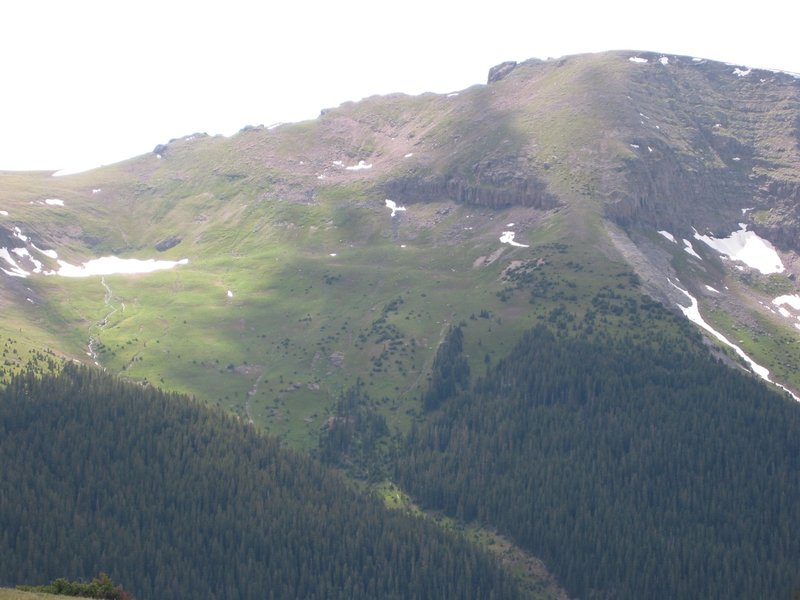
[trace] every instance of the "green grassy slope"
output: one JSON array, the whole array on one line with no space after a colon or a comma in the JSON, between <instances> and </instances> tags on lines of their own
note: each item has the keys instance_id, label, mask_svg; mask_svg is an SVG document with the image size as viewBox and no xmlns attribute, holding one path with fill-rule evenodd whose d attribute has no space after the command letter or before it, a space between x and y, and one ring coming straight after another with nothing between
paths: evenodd
<instances>
[{"instance_id":1,"label":"green grassy slope","mask_svg":"<svg viewBox=\"0 0 800 600\"><path fill-rule=\"evenodd\" d=\"M103 255L190 261L172 270L146 275L69 279L54 277L5 280L0 288L0 336L17 346L17 356L7 358L9 370L25 362L18 357L49 348L63 356L98 363L113 373L195 395L207 403L226 407L300 447L312 447L335 397L360 377L382 406L391 428L405 431L415 414L436 346L449 325L467 322L470 360L477 366L510 350L521 332L566 301L580 314L596 291L629 270L601 228L601 216L630 200L629 170L652 168L631 144L659 144L689 161L696 141L686 132L699 110L690 95L708 87L713 78L684 67L633 64L625 52L522 63L500 82L461 91L457 96L380 96L326 111L317 120L270 129L257 128L229 137L188 136L170 143L159 158L152 153L94 171L62 177L41 173L0 173L0 227L18 227L41 248L57 249L60 257L74 264ZM547 277L551 296L529 303L526 294L507 294L509 271L522 278ZM676 102L653 99L651 123L645 134L641 112L648 88L666 90L686 78ZM397 181L411 182L395 200L408 209L391 219L383 191ZM754 347L760 361L781 364L785 343ZM540 185L557 203L539 208L525 193ZM523 205L490 207L498 190ZM781 367L777 371L791 386L800 387L798 371ZM499 237L510 229L527 248L500 244ZM675 261L674 270L701 283L704 274L690 272ZM766 148L783 133L771 128L760 143ZM714 324L733 336L736 325L718 317ZM45 205L45 198L62 198L64 207ZM697 164L720 167L715 154Z\"/></svg>"},{"instance_id":2,"label":"green grassy slope","mask_svg":"<svg viewBox=\"0 0 800 600\"><path fill-rule=\"evenodd\" d=\"M6 588L0 588L0 600L63 600L66 598L71 598L68 596L57 595L32 592L26 592L14 589Z\"/></svg>"}]
</instances>

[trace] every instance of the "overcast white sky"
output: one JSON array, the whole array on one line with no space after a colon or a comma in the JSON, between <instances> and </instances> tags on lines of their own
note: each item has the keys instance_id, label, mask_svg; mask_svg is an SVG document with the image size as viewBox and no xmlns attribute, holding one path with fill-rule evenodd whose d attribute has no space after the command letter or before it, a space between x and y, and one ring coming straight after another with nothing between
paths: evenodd
<instances>
[{"instance_id":1,"label":"overcast white sky","mask_svg":"<svg viewBox=\"0 0 800 600\"><path fill-rule=\"evenodd\" d=\"M697 56L744 65L800 72L800 4L787 0L764 0L754 3L686 1L638 2L625 0L540 2L520 0L409 0L391 3L358 0L270 2L253 0L136 0L4 0L0 30L0 169L73 169L111 163L152 150L155 145L193 132L230 135L244 126L315 118L321 109L375 94L447 92L484 82L489 68L498 62L618 49L631 49Z\"/></svg>"}]
</instances>

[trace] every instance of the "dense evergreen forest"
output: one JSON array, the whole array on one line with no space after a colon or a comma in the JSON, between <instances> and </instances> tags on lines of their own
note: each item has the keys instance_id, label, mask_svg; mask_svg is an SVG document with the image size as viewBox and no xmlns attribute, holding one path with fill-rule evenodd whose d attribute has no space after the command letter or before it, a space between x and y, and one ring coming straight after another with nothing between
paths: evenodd
<instances>
[{"instance_id":1,"label":"dense evergreen forest","mask_svg":"<svg viewBox=\"0 0 800 600\"><path fill-rule=\"evenodd\" d=\"M139 600L162 598L233 599L517 598L517 588L493 560L459 538L451 537L431 523L383 508L379 501L365 496L313 460L287 451L234 418L201 407L186 398L132 385L83 367L67 366L61 374L38 377L30 373L14 377L0 396L0 585L36 584L62 577L81 580L104 570Z\"/></svg>"},{"instance_id":2,"label":"dense evergreen forest","mask_svg":"<svg viewBox=\"0 0 800 600\"><path fill-rule=\"evenodd\" d=\"M354 386L341 394L326 425L321 433L317 455L323 463L345 469L350 476L372 482L380 481L386 477L392 451L403 439L395 439L392 444L388 443L389 431L385 417L376 410L375 404L365 391L363 383L359 380Z\"/></svg>"},{"instance_id":3,"label":"dense evergreen forest","mask_svg":"<svg viewBox=\"0 0 800 600\"><path fill-rule=\"evenodd\" d=\"M412 431L397 467L397 479L426 506L458 518L494 526L543 559L571 595L582 598L615 598L624 599L791 598L800 585L800 405L765 387L753 377L722 365L692 336L664 335L670 315L645 301L641 306L627 306L628 325L599 333L592 313L583 321L564 314L526 334L512 353L459 394L457 385L436 385L454 392L447 397L425 397L425 406L438 408L425 423ZM457 356L439 358L439 364L458 364Z\"/></svg>"}]
</instances>

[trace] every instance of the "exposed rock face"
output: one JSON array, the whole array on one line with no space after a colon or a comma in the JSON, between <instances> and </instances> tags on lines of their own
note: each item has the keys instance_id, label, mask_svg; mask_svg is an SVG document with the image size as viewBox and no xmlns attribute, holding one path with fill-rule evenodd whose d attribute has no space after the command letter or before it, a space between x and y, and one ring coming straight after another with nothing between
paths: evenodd
<instances>
[{"instance_id":1,"label":"exposed rock face","mask_svg":"<svg viewBox=\"0 0 800 600\"><path fill-rule=\"evenodd\" d=\"M800 251L800 182L780 181L772 181L762 187L762 193L765 198L764 207L772 207L766 215L762 214L758 222L753 224L751 229L763 237L771 241L778 249Z\"/></svg>"},{"instance_id":2,"label":"exposed rock face","mask_svg":"<svg viewBox=\"0 0 800 600\"><path fill-rule=\"evenodd\" d=\"M426 179L410 177L392 180L383 186L384 195L400 199L405 203L420 202L434 200L452 200L459 203L479 205L495 208L500 208L514 205L545 209L554 208L559 204L555 195L548 193L544 184L534 180L524 180L515 185L504 187L468 183L459 179L436 178Z\"/></svg>"},{"instance_id":3,"label":"exposed rock face","mask_svg":"<svg viewBox=\"0 0 800 600\"><path fill-rule=\"evenodd\" d=\"M155 245L155 249L161 252L168 250L176 246L182 242L182 238L176 235L173 235L159 242Z\"/></svg>"},{"instance_id":4,"label":"exposed rock face","mask_svg":"<svg viewBox=\"0 0 800 600\"><path fill-rule=\"evenodd\" d=\"M468 173L455 173L448 176L425 174L403 176L389 181L382 186L385 195L396 198L406 203L445 199L460 203L487 206L495 208L510 206L522 206L544 209L555 208L559 203L557 197L548 191L546 183L528 170L520 168L519 161L516 157L510 156L498 159L485 159L473 164Z\"/></svg>"},{"instance_id":5,"label":"exposed rock face","mask_svg":"<svg viewBox=\"0 0 800 600\"><path fill-rule=\"evenodd\" d=\"M499 81L508 75L518 64L516 61L506 61L490 68L488 76L487 84L490 84Z\"/></svg>"},{"instance_id":6,"label":"exposed rock face","mask_svg":"<svg viewBox=\"0 0 800 600\"><path fill-rule=\"evenodd\" d=\"M742 208L752 206L758 194L758 181L749 179L746 174L737 175L724 167L704 168L693 165L690 158L673 152L669 147L651 147L642 149L648 155L642 159L630 159L625 161L625 187L607 201L605 214L622 224L637 222L659 228L686 232L693 226L704 226L711 222L718 222L723 229L736 230L736 223L742 220Z\"/></svg>"},{"instance_id":7,"label":"exposed rock face","mask_svg":"<svg viewBox=\"0 0 800 600\"><path fill-rule=\"evenodd\" d=\"M692 228L712 230L718 235L724 235L737 229L740 222L746 222L751 229L783 250L800 251L800 182L780 179L772 179L769 174L756 174L751 169L723 166L702 168L690 165L692 161L665 148L661 148L652 152L660 152L661 156L645 161L632 159L626 162L624 190L609 196L605 202L606 215L622 225L637 223L661 229L689 234ZM759 214L758 220L754 220L753 214Z\"/></svg>"},{"instance_id":8,"label":"exposed rock face","mask_svg":"<svg viewBox=\"0 0 800 600\"><path fill-rule=\"evenodd\" d=\"M659 55L648 55L648 64L637 64L625 86L626 105L613 107L614 128L630 149L604 172L598 191L609 217L624 225L637 223L689 234L692 226L725 234L736 229L741 221L781 248L799 251L800 147L797 136L800 119L800 79L785 74L681 57L670 57L662 62Z\"/></svg>"},{"instance_id":9,"label":"exposed rock face","mask_svg":"<svg viewBox=\"0 0 800 600\"><path fill-rule=\"evenodd\" d=\"M1 225L0 226L0 247L12 248L18 246L23 246L19 241L9 229Z\"/></svg>"}]
</instances>

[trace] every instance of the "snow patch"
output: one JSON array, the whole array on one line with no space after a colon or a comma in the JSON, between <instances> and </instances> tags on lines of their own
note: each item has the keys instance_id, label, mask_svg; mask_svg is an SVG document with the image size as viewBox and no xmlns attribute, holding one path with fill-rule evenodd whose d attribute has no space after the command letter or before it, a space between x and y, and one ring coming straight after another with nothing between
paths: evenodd
<instances>
[{"instance_id":1,"label":"snow patch","mask_svg":"<svg viewBox=\"0 0 800 600\"><path fill-rule=\"evenodd\" d=\"M52 206L64 206L64 201L60 199L54 198L48 198L44 200L45 204Z\"/></svg>"},{"instance_id":2,"label":"snow patch","mask_svg":"<svg viewBox=\"0 0 800 600\"><path fill-rule=\"evenodd\" d=\"M101 192L103 190L100 188L94 188L91 190L92 194L96 194Z\"/></svg>"},{"instance_id":3,"label":"snow patch","mask_svg":"<svg viewBox=\"0 0 800 600\"><path fill-rule=\"evenodd\" d=\"M31 255L27 249L23 247L17 247L10 250L15 254L21 258L25 258L29 260L34 266L33 273L38 273L42 272L42 263Z\"/></svg>"},{"instance_id":4,"label":"snow patch","mask_svg":"<svg viewBox=\"0 0 800 600\"><path fill-rule=\"evenodd\" d=\"M665 66L669 64L669 58L667 57L660 57L659 60L660 63Z\"/></svg>"},{"instance_id":5,"label":"snow patch","mask_svg":"<svg viewBox=\"0 0 800 600\"><path fill-rule=\"evenodd\" d=\"M515 232L509 231L504 231L502 235L499 239L501 243L505 243L513 246L520 247L529 247L528 245L522 244L514 241L515 236Z\"/></svg>"},{"instance_id":6,"label":"snow patch","mask_svg":"<svg viewBox=\"0 0 800 600\"><path fill-rule=\"evenodd\" d=\"M29 276L30 274L19 266L16 261L11 255L7 248L3 247L0 250L0 256L7 264L10 268L10 270L0 267L3 272L10 276L25 278Z\"/></svg>"},{"instance_id":7,"label":"snow patch","mask_svg":"<svg viewBox=\"0 0 800 600\"><path fill-rule=\"evenodd\" d=\"M329 256L331 257L335 257L338 255L335 253L330 253Z\"/></svg>"},{"instance_id":8,"label":"snow patch","mask_svg":"<svg viewBox=\"0 0 800 600\"><path fill-rule=\"evenodd\" d=\"M675 238L670 232L663 230L659 230L658 233L670 241L674 243L678 243L677 242Z\"/></svg>"},{"instance_id":9,"label":"snow patch","mask_svg":"<svg viewBox=\"0 0 800 600\"><path fill-rule=\"evenodd\" d=\"M411 152L406 154L405 153L404 158L409 158L413 156L413 152Z\"/></svg>"},{"instance_id":10,"label":"snow patch","mask_svg":"<svg viewBox=\"0 0 800 600\"><path fill-rule=\"evenodd\" d=\"M800 296L795 294L796 295L785 295L777 297L773 299L772 303L777 306L788 305L795 310L800 311Z\"/></svg>"},{"instance_id":11,"label":"snow patch","mask_svg":"<svg viewBox=\"0 0 800 600\"><path fill-rule=\"evenodd\" d=\"M231 289L227 290L227 294L226 294L228 298L232 298L234 295Z\"/></svg>"},{"instance_id":12,"label":"snow patch","mask_svg":"<svg viewBox=\"0 0 800 600\"><path fill-rule=\"evenodd\" d=\"M629 61L634 63L641 64L647 63L648 61L647 59L639 57L629 57Z\"/></svg>"},{"instance_id":13,"label":"snow patch","mask_svg":"<svg viewBox=\"0 0 800 600\"><path fill-rule=\"evenodd\" d=\"M81 173L94 169L99 167L95 166L85 167L81 167L70 169L62 169L57 171L52 174L53 177L59 177Z\"/></svg>"},{"instance_id":14,"label":"snow patch","mask_svg":"<svg viewBox=\"0 0 800 600\"><path fill-rule=\"evenodd\" d=\"M363 160L359 160L358 165L348 166L344 168L347 170L356 171L370 169L372 168L372 163L368 164Z\"/></svg>"},{"instance_id":15,"label":"snow patch","mask_svg":"<svg viewBox=\"0 0 800 600\"><path fill-rule=\"evenodd\" d=\"M459 94L458 92L455 92L447 94L447 97L450 98L459 96Z\"/></svg>"},{"instance_id":16,"label":"snow patch","mask_svg":"<svg viewBox=\"0 0 800 600\"><path fill-rule=\"evenodd\" d=\"M189 262L186 258L176 261L146 259L148 260L134 259L125 259L113 256L107 256L85 262L79 267L58 259L59 269L55 274L65 277L78 278L98 275L131 274L149 273L154 271L171 269L178 265L183 265Z\"/></svg>"},{"instance_id":17,"label":"snow patch","mask_svg":"<svg viewBox=\"0 0 800 600\"><path fill-rule=\"evenodd\" d=\"M744 69L744 70L737 67L737 68L734 69L733 74L738 76L739 77L743 77L749 75L751 71L751 69Z\"/></svg>"},{"instance_id":18,"label":"snow patch","mask_svg":"<svg viewBox=\"0 0 800 600\"><path fill-rule=\"evenodd\" d=\"M398 211L407 211L406 207L401 206L397 206L395 202L389 199L385 199L385 206L391 209L391 217L395 217Z\"/></svg>"},{"instance_id":19,"label":"snow patch","mask_svg":"<svg viewBox=\"0 0 800 600\"><path fill-rule=\"evenodd\" d=\"M38 248L35 244L31 244L34 249L38 252L48 257L53 259L57 259L58 255L56 251L54 250L45 250Z\"/></svg>"},{"instance_id":20,"label":"snow patch","mask_svg":"<svg viewBox=\"0 0 800 600\"><path fill-rule=\"evenodd\" d=\"M8 216L9 214L8 212L4 210L0 210L0 215L4 216Z\"/></svg>"},{"instance_id":21,"label":"snow patch","mask_svg":"<svg viewBox=\"0 0 800 600\"><path fill-rule=\"evenodd\" d=\"M733 349L750 367L758 376L768 382L773 383L785 391L792 395L795 400L800 401L800 398L785 387L772 381L769 376L769 370L762 366L756 363L738 346L729 341L725 336L714 329L706 323L700 314L697 301L688 291L684 290L673 282L668 278L670 284L685 295L691 302L690 306L685 307L678 303L678 307L689 320L707 331L720 341Z\"/></svg>"},{"instance_id":22,"label":"snow patch","mask_svg":"<svg viewBox=\"0 0 800 600\"><path fill-rule=\"evenodd\" d=\"M720 293L719 291L712 287L706 284L705 287L710 291L716 293Z\"/></svg>"},{"instance_id":23,"label":"snow patch","mask_svg":"<svg viewBox=\"0 0 800 600\"><path fill-rule=\"evenodd\" d=\"M746 230L747 224L740 223L740 230L732 233L726 238L720 239L709 236L700 235L695 229L694 238L702 241L718 252L758 270L763 274L782 273L785 268L773 245L768 241L760 237L755 233Z\"/></svg>"},{"instance_id":24,"label":"snow patch","mask_svg":"<svg viewBox=\"0 0 800 600\"><path fill-rule=\"evenodd\" d=\"M690 241L685 239L683 240L684 244L684 249L686 252L700 260L702 260L702 256L701 258L695 251Z\"/></svg>"}]
</instances>

